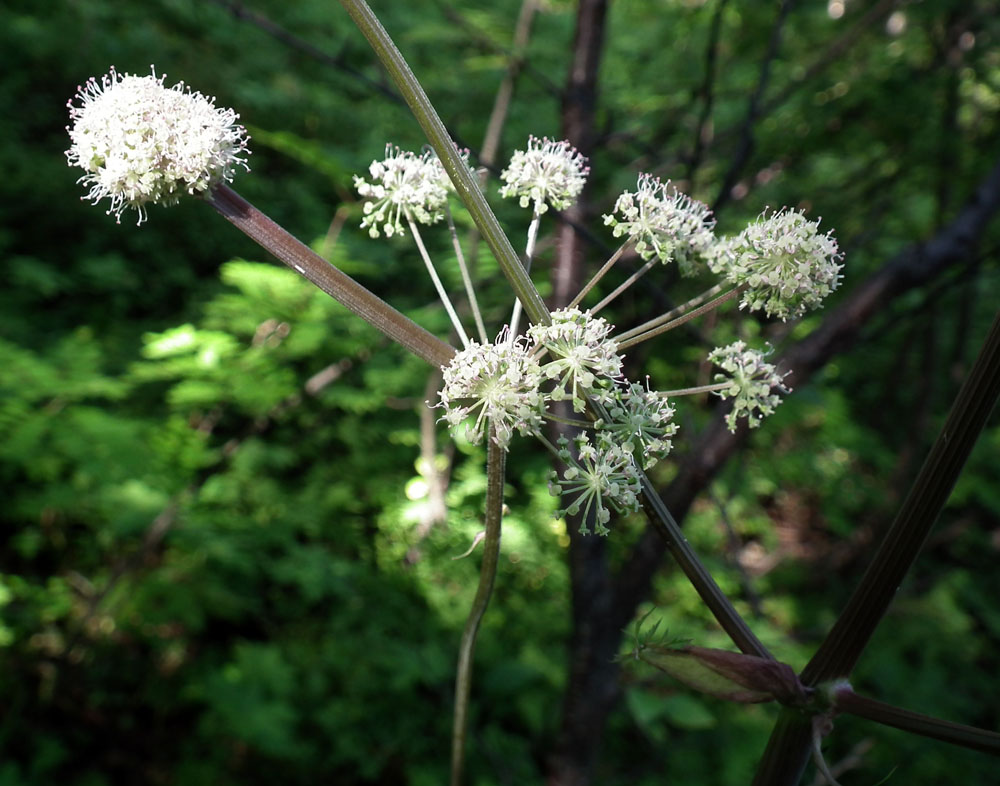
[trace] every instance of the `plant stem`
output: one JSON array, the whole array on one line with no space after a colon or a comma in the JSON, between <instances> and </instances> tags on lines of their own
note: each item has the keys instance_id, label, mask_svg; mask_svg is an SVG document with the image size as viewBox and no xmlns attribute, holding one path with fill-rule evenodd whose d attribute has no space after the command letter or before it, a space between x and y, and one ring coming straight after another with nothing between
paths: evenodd
<instances>
[{"instance_id":1,"label":"plant stem","mask_svg":"<svg viewBox=\"0 0 1000 786\"><path fill-rule=\"evenodd\" d=\"M581 290L573 300L569 304L566 308L573 308L577 306L596 285L605 276L621 257L630 244L630 241L625 241L614 253L600 269Z\"/></svg>"},{"instance_id":2,"label":"plant stem","mask_svg":"<svg viewBox=\"0 0 1000 786\"><path fill-rule=\"evenodd\" d=\"M310 249L223 183L217 187L207 199L208 203L245 234L288 266L310 281L382 333L434 366L441 367L448 365L455 354L455 349L409 319Z\"/></svg>"},{"instance_id":3,"label":"plant stem","mask_svg":"<svg viewBox=\"0 0 1000 786\"><path fill-rule=\"evenodd\" d=\"M460 198L467 208L482 236L491 250L528 316L534 324L549 324L552 320L546 307L484 197L474 176L460 156L454 143L419 83L390 37L364 0L339 0L367 39L411 110L450 177Z\"/></svg>"},{"instance_id":4,"label":"plant stem","mask_svg":"<svg viewBox=\"0 0 1000 786\"><path fill-rule=\"evenodd\" d=\"M406 216L412 235L441 301L465 349L469 348L469 340L446 291L440 279L424 245L418 227L407 210Z\"/></svg>"},{"instance_id":5,"label":"plant stem","mask_svg":"<svg viewBox=\"0 0 1000 786\"><path fill-rule=\"evenodd\" d=\"M611 303L641 277L646 273L660 260L655 257L648 261L639 269L633 273L621 284L598 303L591 309L591 313L595 315Z\"/></svg>"},{"instance_id":6,"label":"plant stem","mask_svg":"<svg viewBox=\"0 0 1000 786\"><path fill-rule=\"evenodd\" d=\"M991 731L952 722L915 712L888 704L869 697L858 695L848 688L841 688L834 693L834 704L838 711L851 714L912 733L994 755L1000 757L1000 734Z\"/></svg>"},{"instance_id":7,"label":"plant stem","mask_svg":"<svg viewBox=\"0 0 1000 786\"><path fill-rule=\"evenodd\" d=\"M998 312L982 348L954 403L945 423L877 553L842 613L802 673L803 682L808 685L850 675L868 641L886 611L942 509L960 472L1000 394L1000 312Z\"/></svg>"},{"instance_id":8,"label":"plant stem","mask_svg":"<svg viewBox=\"0 0 1000 786\"><path fill-rule=\"evenodd\" d=\"M732 382L721 382L700 386L664 391L658 391L657 395L663 397L677 397L712 392L725 389L731 386Z\"/></svg>"},{"instance_id":9,"label":"plant stem","mask_svg":"<svg viewBox=\"0 0 1000 786\"><path fill-rule=\"evenodd\" d=\"M679 525L660 498L645 473L639 470L640 477L647 516L654 528L664 539L668 549L713 615L738 648L745 653L773 660L773 656L752 631L707 570L684 536Z\"/></svg>"},{"instance_id":10,"label":"plant stem","mask_svg":"<svg viewBox=\"0 0 1000 786\"><path fill-rule=\"evenodd\" d=\"M669 319L674 312L687 310L687 304L664 315L623 333L618 338L620 350L642 342L675 328L695 318L716 308L726 302L735 298L740 292L740 288L733 288L703 305L689 312L675 318Z\"/></svg>"},{"instance_id":11,"label":"plant stem","mask_svg":"<svg viewBox=\"0 0 1000 786\"><path fill-rule=\"evenodd\" d=\"M540 226L541 214L536 210L529 225L525 250L524 267L526 273L530 272L533 257L537 240L538 231ZM516 299L513 309L510 322L509 340L513 341L516 337L519 331L519 324L522 307L520 299Z\"/></svg>"},{"instance_id":12,"label":"plant stem","mask_svg":"<svg viewBox=\"0 0 1000 786\"><path fill-rule=\"evenodd\" d=\"M455 688L455 706L452 737L450 786L460 786L462 778L473 655L478 629L490 600L497 568L500 544L506 451L497 444L494 429L491 425L487 442L487 483L484 548L477 592L463 631L459 651Z\"/></svg>"},{"instance_id":13,"label":"plant stem","mask_svg":"<svg viewBox=\"0 0 1000 786\"><path fill-rule=\"evenodd\" d=\"M479 336L480 343L485 344L490 343L486 330L475 291L450 209L446 206L445 211L449 230L467 295Z\"/></svg>"}]
</instances>

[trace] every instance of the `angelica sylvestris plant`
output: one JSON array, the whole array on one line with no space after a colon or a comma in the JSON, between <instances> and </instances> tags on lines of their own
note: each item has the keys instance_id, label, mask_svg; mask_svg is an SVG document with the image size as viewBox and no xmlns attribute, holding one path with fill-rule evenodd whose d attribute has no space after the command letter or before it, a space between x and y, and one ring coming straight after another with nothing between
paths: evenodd
<instances>
[{"instance_id":1,"label":"angelica sylvestris plant","mask_svg":"<svg viewBox=\"0 0 1000 786\"><path fill-rule=\"evenodd\" d=\"M495 440L505 451L515 433L537 437L566 467L560 476L554 473L549 487L565 502L559 513L581 514L581 531L608 534L611 511L636 511L640 506L640 473L668 455L677 429L668 397L710 392L733 403L725 421L734 432L741 418L754 428L781 402L782 376L762 353L740 341L710 351L706 358L718 368L713 384L662 393L623 377L623 349L656 336L739 297L740 307L785 319L817 306L839 283L840 257L835 240L798 212L784 210L762 216L736 238L715 238L713 217L707 206L648 174L641 174L635 191L621 193L605 222L624 243L568 308L550 314L551 323L531 325L524 336L518 334L519 302L514 305L510 323L500 329L495 342L467 342L445 368L438 405L444 409L443 421L474 443L482 442L493 423ZM441 183L441 171L430 154L418 155L388 146L386 159L370 165L372 182L356 176L355 186L364 199L362 225L373 237L403 234L403 216L417 239L416 217L422 225L436 223L446 206L446 189ZM589 171L584 158L568 143L530 137L526 149L516 151L501 175L500 197L514 198L531 213L523 262L530 267L542 218L549 208L566 209L579 197ZM723 281L672 312L621 333L596 313L656 264L677 264L683 276L712 271ZM630 247L646 264L608 296L587 311L579 307L595 284ZM466 335L421 241L417 245L459 336ZM560 420L575 433L554 445L544 436L545 421ZM556 416L554 404L566 401L577 417L568 421ZM471 311L481 318L473 289L467 289ZM465 281L468 273L459 255Z\"/></svg>"},{"instance_id":2,"label":"angelica sylvestris plant","mask_svg":"<svg viewBox=\"0 0 1000 786\"><path fill-rule=\"evenodd\" d=\"M384 156L353 182L363 202L361 225L371 237L394 242L411 235L462 346L461 351L420 327L281 229L227 186L237 168L247 168L247 136L235 113L181 84L166 88L164 76L120 74L112 68L107 76L87 82L70 103L68 164L85 170L79 181L90 189L85 199L110 201L109 215L135 209L142 224L149 204L173 205L185 194L201 198L267 250L399 344L444 372L438 405L448 425L474 443L486 442L488 487L485 544L479 590L463 634L456 679L456 707L452 754L452 784L460 782L472 652L477 629L490 595L499 547L505 454L515 436L535 436L564 467L551 475L550 489L562 498L561 514L579 515L581 532L609 535L612 514L638 511L644 498L653 502L650 518L666 530L674 553L717 618L744 651L769 655L696 559L643 472L670 453L677 430L673 398L708 392L733 402L726 422L732 430L742 418L754 427L778 405L782 377L760 352L738 341L707 354L718 370L712 384L667 392L624 377L624 351L737 299L741 308L786 320L817 306L839 283L840 259L836 241L798 211L767 212L736 237L717 239L709 208L646 173L639 176L636 190L623 192L605 221L622 244L567 308L548 314L528 278L543 217L575 203L589 175L586 159L567 142L531 137L501 173L500 197L513 198L531 214L520 267L470 176L468 154L443 143L420 155L387 145ZM722 280L680 307L645 323L620 332L598 313L656 264L677 264L682 276L712 272ZM450 211L454 182L517 292L508 324L498 328L491 343ZM425 246L422 231L444 221L450 231L478 341L470 338ZM630 249L646 263L602 300L588 307L585 302L595 286ZM433 113L425 116L430 139L439 139L444 128ZM565 426L553 445L545 433L549 421ZM533 323L520 331L522 309Z\"/></svg>"}]
</instances>

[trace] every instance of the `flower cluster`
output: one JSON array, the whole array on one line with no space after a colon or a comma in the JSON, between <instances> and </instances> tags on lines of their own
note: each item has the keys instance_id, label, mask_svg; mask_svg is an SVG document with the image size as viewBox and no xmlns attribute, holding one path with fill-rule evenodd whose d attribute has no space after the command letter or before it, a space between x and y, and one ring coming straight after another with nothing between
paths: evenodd
<instances>
[{"instance_id":1,"label":"flower cluster","mask_svg":"<svg viewBox=\"0 0 1000 786\"><path fill-rule=\"evenodd\" d=\"M505 184L499 191L504 198L518 197L520 206L525 208L533 204L533 211L539 215L545 213L550 205L560 210L569 207L581 193L589 171L584 157L566 141L553 141L546 138L539 139L533 136L529 138L527 151L515 151L507 168L500 175Z\"/></svg>"},{"instance_id":2,"label":"flower cluster","mask_svg":"<svg viewBox=\"0 0 1000 786\"><path fill-rule=\"evenodd\" d=\"M114 68L98 82L94 77L76 91L80 106L67 103L72 124L68 129L72 147L65 153L70 166L79 166L87 173L78 181L91 188L86 198L96 203L105 198L111 199L108 214L114 214L119 222L125 208L136 209L140 225L146 218L147 204L173 205L185 194L205 193L224 181L230 181L237 166L247 167L246 130L236 122L240 116L231 109L215 107L214 99L192 91L181 82L168 89L162 76L119 74Z\"/></svg>"},{"instance_id":3,"label":"flower cluster","mask_svg":"<svg viewBox=\"0 0 1000 786\"><path fill-rule=\"evenodd\" d=\"M586 407L587 396L607 387L621 376L622 359L617 350L617 343L609 337L612 327L602 318L596 318L573 307L553 312L551 325L533 325L528 332L537 345L545 348L552 356L552 360L545 365L542 372L544 377L555 381L556 385L549 393L550 401L572 400L575 412L583 412Z\"/></svg>"},{"instance_id":4,"label":"flower cluster","mask_svg":"<svg viewBox=\"0 0 1000 786\"><path fill-rule=\"evenodd\" d=\"M774 391L785 393L790 391L782 385L783 376L777 372L774 365L765 362L763 353L757 350L749 349L743 341L737 341L727 346L714 349L708 356L709 361L717 365L723 371L715 375L715 382L727 386L714 392L723 399L733 399L732 408L725 418L730 430L735 432L737 418L746 417L750 428L758 427L763 416L771 415L781 399Z\"/></svg>"},{"instance_id":5,"label":"flower cluster","mask_svg":"<svg viewBox=\"0 0 1000 786\"><path fill-rule=\"evenodd\" d=\"M663 396L622 378L622 358L606 321L574 308L553 312L551 325L532 325L527 336L512 340L505 329L492 345L473 344L468 350L458 353L445 371L440 403L445 412L443 419L456 431L464 426L474 443L484 439L487 417L495 421L497 443L506 448L514 431L541 436L541 426L551 403L569 400L575 412L584 413L589 399L603 406L606 416L575 437L572 444L562 441L558 453L568 466L561 476L553 476L549 488L560 489L567 503L562 513L583 513L584 522L593 513L597 533L606 534L610 510L637 510L640 466L648 468L669 453L677 426L671 422L674 410ZM543 363L534 359L547 352L549 357Z\"/></svg>"},{"instance_id":6,"label":"flower cluster","mask_svg":"<svg viewBox=\"0 0 1000 786\"><path fill-rule=\"evenodd\" d=\"M575 453L569 449L569 441L563 436L559 441L559 457L568 465L561 477L554 470L550 475L550 493L570 500L564 512L574 515L581 514L581 534L589 533L587 523L593 511L595 534L609 535L607 524L610 520L609 506L620 512L638 511L641 485L637 468L631 451L599 435L596 448L586 433L580 433L575 440Z\"/></svg>"},{"instance_id":7,"label":"flower cluster","mask_svg":"<svg viewBox=\"0 0 1000 786\"><path fill-rule=\"evenodd\" d=\"M636 193L626 191L618 197L613 212L604 216L605 224L611 226L615 237L628 236L635 244L635 250L646 262L656 256L664 263L676 261L683 276L698 273L698 263L713 245L715 221L708 207L703 203L679 192L669 182L661 183L659 179L649 174L641 174L638 179Z\"/></svg>"},{"instance_id":8,"label":"flower cluster","mask_svg":"<svg viewBox=\"0 0 1000 786\"><path fill-rule=\"evenodd\" d=\"M599 434L607 435L613 443L621 445L631 452L643 457L643 469L649 469L672 450L671 438L679 428L672 420L675 412L674 408L664 396L637 383L632 382L620 387L616 387L603 403L609 416L607 421L599 420L596 425Z\"/></svg>"},{"instance_id":9,"label":"flower cluster","mask_svg":"<svg viewBox=\"0 0 1000 786\"><path fill-rule=\"evenodd\" d=\"M481 443L490 420L495 430L497 443L506 449L515 429L522 434L536 433L542 422L544 403L540 389L542 377L538 362L528 353L523 338L511 340L504 331L497 339L496 343L484 345L472 341L469 348L456 354L451 363L443 371L443 386L439 396L445 412L444 418L455 431L465 424L470 441L476 444ZM465 422L474 414L476 418L472 425Z\"/></svg>"},{"instance_id":10,"label":"flower cluster","mask_svg":"<svg viewBox=\"0 0 1000 786\"><path fill-rule=\"evenodd\" d=\"M816 308L839 284L842 265L837 243L830 233L820 234L818 221L808 221L801 212L784 209L768 216L766 212L726 246L720 259L719 268L733 284L745 287L740 305L751 310L764 310L767 315L785 319L802 315L806 310Z\"/></svg>"},{"instance_id":11,"label":"flower cluster","mask_svg":"<svg viewBox=\"0 0 1000 786\"><path fill-rule=\"evenodd\" d=\"M358 176L354 176L354 185L359 194L366 199L363 207L364 217L360 227L367 228L371 237L378 238L383 232L388 237L404 233L408 218L425 225L433 224L442 219L451 183L439 160L429 151L419 155L387 144L384 160L372 162L369 168L371 183Z\"/></svg>"}]
</instances>

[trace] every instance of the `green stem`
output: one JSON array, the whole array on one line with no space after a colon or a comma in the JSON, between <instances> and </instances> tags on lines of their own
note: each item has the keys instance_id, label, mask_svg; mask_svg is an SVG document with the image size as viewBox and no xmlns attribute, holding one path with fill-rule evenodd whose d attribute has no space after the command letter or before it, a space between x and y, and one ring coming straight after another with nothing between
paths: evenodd
<instances>
[{"instance_id":1,"label":"green stem","mask_svg":"<svg viewBox=\"0 0 1000 786\"><path fill-rule=\"evenodd\" d=\"M461 157L454 143L419 83L390 37L364 0L340 0L342 4L370 44L411 110L450 177L460 198L466 206L481 234L492 252L533 324L550 324L551 317L537 290L532 283L518 256L485 199L473 174Z\"/></svg>"},{"instance_id":2,"label":"green stem","mask_svg":"<svg viewBox=\"0 0 1000 786\"><path fill-rule=\"evenodd\" d=\"M665 391L658 391L656 395L666 398L709 393L728 388L731 386L732 382L722 382L699 386Z\"/></svg>"},{"instance_id":3,"label":"green stem","mask_svg":"<svg viewBox=\"0 0 1000 786\"><path fill-rule=\"evenodd\" d=\"M406 211L406 217L415 242L440 299L459 338L465 350L469 348L469 340L459 318L427 251L418 228L410 213Z\"/></svg>"},{"instance_id":4,"label":"green stem","mask_svg":"<svg viewBox=\"0 0 1000 786\"><path fill-rule=\"evenodd\" d=\"M573 300L568 304L567 309L576 307L603 278L617 262L621 257L629 246L631 241L625 241L604 264L600 269L581 290Z\"/></svg>"},{"instance_id":5,"label":"green stem","mask_svg":"<svg viewBox=\"0 0 1000 786\"><path fill-rule=\"evenodd\" d=\"M450 234L462 277L464 285L477 329L480 343L488 344L489 340L469 270L465 258L450 209L446 205L445 212Z\"/></svg>"},{"instance_id":6,"label":"green stem","mask_svg":"<svg viewBox=\"0 0 1000 786\"><path fill-rule=\"evenodd\" d=\"M496 444L495 431L491 425L488 439L486 508L484 549L477 592L463 631L459 651L455 688L455 706L452 737L450 786L459 786L462 780L473 655L478 629L489 602L498 565L503 502L504 474L506 451Z\"/></svg>"},{"instance_id":7,"label":"green stem","mask_svg":"<svg viewBox=\"0 0 1000 786\"><path fill-rule=\"evenodd\" d=\"M773 660L773 656L759 640L702 563L684 536L680 527L656 492L646 474L639 469L640 478L647 516L654 528L664 539L668 549L699 595L721 626L740 650L745 653Z\"/></svg>"},{"instance_id":8,"label":"green stem","mask_svg":"<svg viewBox=\"0 0 1000 786\"><path fill-rule=\"evenodd\" d=\"M206 201L228 220L266 250L388 337L435 367L444 367L450 363L456 350L396 310L310 249L227 186L220 184Z\"/></svg>"},{"instance_id":9,"label":"green stem","mask_svg":"<svg viewBox=\"0 0 1000 786\"><path fill-rule=\"evenodd\" d=\"M964 464L1000 395L1000 312L998 312L982 348L954 403L942 430L930 451L898 513L873 560L840 616L802 673L803 682L808 685L849 676L918 554L931 528L938 517Z\"/></svg>"},{"instance_id":10,"label":"green stem","mask_svg":"<svg viewBox=\"0 0 1000 786\"><path fill-rule=\"evenodd\" d=\"M841 688L834 693L834 705L838 711L851 714L912 733L1000 757L1000 734L990 731L944 720L891 705L872 698L859 695L848 688Z\"/></svg>"},{"instance_id":11,"label":"green stem","mask_svg":"<svg viewBox=\"0 0 1000 786\"><path fill-rule=\"evenodd\" d=\"M536 210L529 225L526 244L524 260L524 268L526 273L530 273L541 218L541 214ZM509 340L513 341L516 337L519 331L519 324L522 308L522 304L520 299L516 299L512 312L510 323Z\"/></svg>"},{"instance_id":12,"label":"green stem","mask_svg":"<svg viewBox=\"0 0 1000 786\"><path fill-rule=\"evenodd\" d=\"M638 270L633 273L621 284L613 291L600 301L590 310L593 315L597 314L616 299L641 277L647 273L659 260L655 257L648 261Z\"/></svg>"},{"instance_id":13,"label":"green stem","mask_svg":"<svg viewBox=\"0 0 1000 786\"><path fill-rule=\"evenodd\" d=\"M642 342L680 326L716 308L726 302L735 298L740 292L740 288L734 288L703 305L691 311L673 319L666 321L672 312L624 333L618 339L619 349L624 349ZM658 327L649 328L658 323ZM682 305L682 309L687 307Z\"/></svg>"}]
</instances>

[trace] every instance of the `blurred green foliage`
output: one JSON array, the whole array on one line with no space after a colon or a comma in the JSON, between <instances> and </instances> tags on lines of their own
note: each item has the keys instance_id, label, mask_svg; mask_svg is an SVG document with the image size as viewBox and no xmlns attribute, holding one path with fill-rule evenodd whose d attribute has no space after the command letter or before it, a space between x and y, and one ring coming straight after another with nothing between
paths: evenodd
<instances>
[{"instance_id":1,"label":"blurred green foliage","mask_svg":"<svg viewBox=\"0 0 1000 786\"><path fill-rule=\"evenodd\" d=\"M485 487L482 449L440 438L422 459L421 424L429 371L295 275L273 264L201 203L154 211L142 229L84 203L64 161L66 104L76 85L110 67L143 74L150 64L239 110L253 135L253 171L235 186L270 215L422 324L444 335L448 323L410 247L366 238L350 182L390 142L418 149L424 140L337 4L259 0L251 8L334 59L323 63L213 2L7 1L0 9L0 255L6 280L0 304L0 786L252 783L439 784L446 780L454 657L477 577L476 557L454 561L478 532ZM932 291L912 292L867 328L862 343L787 401L693 508L685 526L694 545L778 657L801 667L842 605L942 418L998 299L995 225L972 261ZM748 167L718 222L732 232L767 205L803 206L822 218L848 252L845 291L903 247L934 235L994 163L1000 106L1000 26L985 1L906 4L897 33L882 18L856 31L862 3L835 19L827 3L799 3L787 21ZM709 143L688 190L711 202L730 163L774 19L772 4L620 0L609 11L591 197L600 211L646 167L683 181L698 123L712 15L722 5ZM854 684L879 698L962 722L997 729L1000 550L1000 429L994 424L981 440L944 518L860 667ZM520 443L511 452L501 571L478 645L473 692L469 784L539 783L559 724L570 617L565 524L550 517L546 456ZM775 716L773 707L729 707L629 670L623 698L606 731L597 784L747 784ZM476 149L484 133L520 3L377 3L377 9L460 142ZM877 782L893 768L911 784L986 783L995 765L984 757L846 719L828 744L834 762L868 739L873 745L843 784ZM556 136L574 22L572 3L551 2L537 20L504 138L507 154L531 133ZM653 617L673 634L715 647L726 642L683 577L667 567L655 580ZM692 384L704 347L693 330L687 341L644 344L629 358L666 388ZM631 290L614 315L623 324L680 297L665 280ZM494 262L477 260L488 324L499 326L511 304ZM618 522L609 548L615 564L642 530L640 516ZM449 245L442 235L428 238L452 285L459 281ZM516 244L528 219L512 205L496 205ZM696 402L683 407L684 433L692 434L710 412ZM434 477L446 479L447 518L435 519ZM595 268L611 243L597 222L591 256ZM843 38L849 45L813 77L808 69ZM775 338L774 327L743 320L739 334Z\"/></svg>"}]
</instances>

